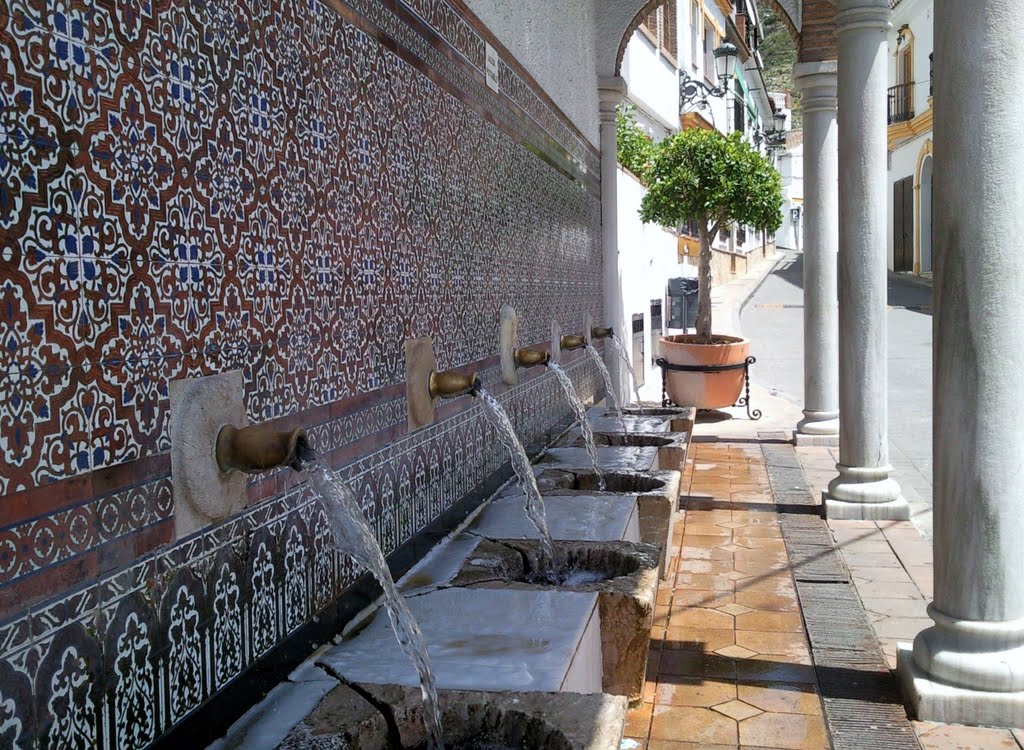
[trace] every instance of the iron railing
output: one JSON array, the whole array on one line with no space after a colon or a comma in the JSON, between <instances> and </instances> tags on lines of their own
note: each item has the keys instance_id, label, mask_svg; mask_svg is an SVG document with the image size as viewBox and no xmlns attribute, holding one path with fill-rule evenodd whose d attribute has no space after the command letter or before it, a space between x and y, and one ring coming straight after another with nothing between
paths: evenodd
<instances>
[{"instance_id":1,"label":"iron railing","mask_svg":"<svg viewBox=\"0 0 1024 750\"><path fill-rule=\"evenodd\" d=\"M910 82L890 87L888 91L888 123L890 124L908 121L914 118L914 83Z\"/></svg>"}]
</instances>

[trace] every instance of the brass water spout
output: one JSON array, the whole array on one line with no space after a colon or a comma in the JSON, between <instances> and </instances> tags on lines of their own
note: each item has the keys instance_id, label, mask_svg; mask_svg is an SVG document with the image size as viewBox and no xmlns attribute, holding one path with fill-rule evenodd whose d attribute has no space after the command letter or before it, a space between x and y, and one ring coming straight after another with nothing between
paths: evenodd
<instances>
[{"instance_id":1,"label":"brass water spout","mask_svg":"<svg viewBox=\"0 0 1024 750\"><path fill-rule=\"evenodd\" d=\"M541 349L529 348L517 348L513 350L513 357L517 367L526 368L541 365L547 365L550 361L551 357L549 352Z\"/></svg>"},{"instance_id":2,"label":"brass water spout","mask_svg":"<svg viewBox=\"0 0 1024 750\"><path fill-rule=\"evenodd\" d=\"M560 348L565 351L577 350L586 347L587 341L583 336L573 335L562 335L560 341Z\"/></svg>"},{"instance_id":3,"label":"brass water spout","mask_svg":"<svg viewBox=\"0 0 1024 750\"><path fill-rule=\"evenodd\" d=\"M612 327L608 326L593 326L591 330L591 340L598 340L613 337L614 335L614 331Z\"/></svg>"},{"instance_id":4,"label":"brass water spout","mask_svg":"<svg viewBox=\"0 0 1024 750\"><path fill-rule=\"evenodd\" d=\"M280 467L287 466L297 471L302 469L304 456L312 455L305 430L300 428L290 431L280 431L267 423L239 428L229 425L222 427L218 433L216 443L216 457L220 470L226 473L235 470L250 474L257 474Z\"/></svg>"},{"instance_id":5,"label":"brass water spout","mask_svg":"<svg viewBox=\"0 0 1024 750\"><path fill-rule=\"evenodd\" d=\"M470 394L483 384L477 374L466 375L454 370L449 370L441 372L431 371L429 379L429 394L431 398L442 398L449 399Z\"/></svg>"}]
</instances>

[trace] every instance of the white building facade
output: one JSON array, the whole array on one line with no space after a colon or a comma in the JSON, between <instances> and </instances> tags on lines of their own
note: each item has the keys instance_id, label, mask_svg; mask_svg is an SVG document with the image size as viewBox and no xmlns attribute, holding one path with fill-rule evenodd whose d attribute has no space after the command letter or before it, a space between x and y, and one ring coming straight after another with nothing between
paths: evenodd
<instances>
[{"instance_id":1,"label":"white building facade","mask_svg":"<svg viewBox=\"0 0 1024 750\"><path fill-rule=\"evenodd\" d=\"M932 98L933 0L892 0L893 16L888 45L889 55L888 128L889 171L888 213L890 230L888 240L888 267L893 271L929 275L933 268L932 231L932 169L933 119Z\"/></svg>"},{"instance_id":2,"label":"white building facade","mask_svg":"<svg viewBox=\"0 0 1024 750\"><path fill-rule=\"evenodd\" d=\"M756 7L752 1L733 3L710 0L669 0L646 13L625 48L620 73L627 86L623 106L632 107L638 123L655 141L687 127L714 128L726 133L741 129L747 139L764 145L764 133L772 128L774 105L765 87L757 45L763 33ZM685 320L674 314L668 280L697 277L698 241L695 233L670 231L656 225L643 225L638 214L645 189L636 176L620 166L617 175L618 276L622 295L622 315L616 324L629 356L634 377L643 385L644 399L660 399L660 370L654 365L660 336L685 332ZM774 249L759 230L736 226L714 238L716 281L741 274ZM721 84L715 68L714 51L729 41L740 52L733 71L729 95L682 103L680 99L680 79L685 76L714 88Z\"/></svg>"}]
</instances>

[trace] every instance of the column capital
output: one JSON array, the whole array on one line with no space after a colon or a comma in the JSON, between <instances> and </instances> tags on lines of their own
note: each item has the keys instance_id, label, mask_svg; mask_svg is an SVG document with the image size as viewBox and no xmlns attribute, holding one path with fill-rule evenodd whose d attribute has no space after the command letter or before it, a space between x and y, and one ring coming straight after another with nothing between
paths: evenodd
<instances>
[{"instance_id":1,"label":"column capital","mask_svg":"<svg viewBox=\"0 0 1024 750\"><path fill-rule=\"evenodd\" d=\"M615 122L615 113L618 106L627 94L628 89L625 80L618 76L600 77L598 84L600 118L602 123Z\"/></svg>"},{"instance_id":2,"label":"column capital","mask_svg":"<svg viewBox=\"0 0 1024 750\"><path fill-rule=\"evenodd\" d=\"M834 113L837 109L837 101L838 63L834 60L817 62L804 62L795 64L793 68L793 81L796 88L802 92L801 108L803 112L829 111Z\"/></svg>"},{"instance_id":3,"label":"column capital","mask_svg":"<svg viewBox=\"0 0 1024 750\"><path fill-rule=\"evenodd\" d=\"M838 36L855 31L888 31L891 27L891 18L892 12L889 6L888 0L839 0L836 18L836 32Z\"/></svg>"}]
</instances>

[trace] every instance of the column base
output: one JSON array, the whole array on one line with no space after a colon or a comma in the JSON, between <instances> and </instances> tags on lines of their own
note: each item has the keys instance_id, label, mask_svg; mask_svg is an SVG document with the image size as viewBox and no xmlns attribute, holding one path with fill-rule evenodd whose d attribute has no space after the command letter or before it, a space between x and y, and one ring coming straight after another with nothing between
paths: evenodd
<instances>
[{"instance_id":1,"label":"column base","mask_svg":"<svg viewBox=\"0 0 1024 750\"><path fill-rule=\"evenodd\" d=\"M833 480L822 494L826 518L837 520L910 520L910 505L903 496L898 483L890 477L891 467L851 467L838 464L839 476Z\"/></svg>"},{"instance_id":2,"label":"column base","mask_svg":"<svg viewBox=\"0 0 1024 750\"><path fill-rule=\"evenodd\" d=\"M935 681L915 664L911 644L900 643L898 647L897 658L897 669L905 701L913 717L919 720L956 724L1014 727L1024 726L1024 691L1010 692L977 691L956 687Z\"/></svg>"},{"instance_id":3,"label":"column base","mask_svg":"<svg viewBox=\"0 0 1024 750\"><path fill-rule=\"evenodd\" d=\"M796 446L818 446L835 447L839 445L839 411L811 411L804 409L804 418L797 426L794 436Z\"/></svg>"}]
</instances>

